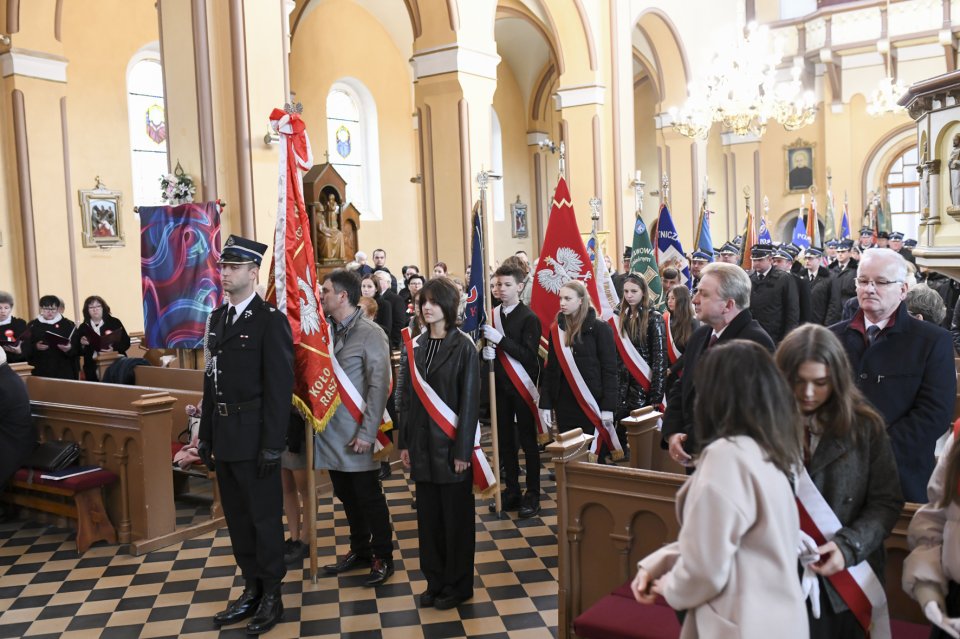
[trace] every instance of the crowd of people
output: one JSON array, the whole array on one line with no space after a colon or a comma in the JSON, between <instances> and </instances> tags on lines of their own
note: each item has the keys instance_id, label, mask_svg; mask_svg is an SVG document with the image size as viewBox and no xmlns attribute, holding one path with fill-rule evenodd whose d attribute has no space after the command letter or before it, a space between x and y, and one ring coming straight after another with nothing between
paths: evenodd
<instances>
[{"instance_id":1,"label":"crowd of people","mask_svg":"<svg viewBox=\"0 0 960 639\"><path fill-rule=\"evenodd\" d=\"M688 636L753 636L775 624L790 636L867 637L869 626L834 576L856 568L865 592L884 571L883 544L906 501L925 503L910 529L915 550L905 565L904 588L948 635L960 627L960 556L943 545L959 506L960 449L949 441L937 462L936 443L949 432L956 392L955 342L942 323L956 320L954 288L916 271L898 233L887 247L842 241L800 251L791 245L754 245L746 269L737 242L689 256L691 282L684 282L681 265L663 265L663 298L654 299L647 279L629 271L628 253L613 280L621 301L612 318L601 318L582 280L562 283L557 316L542 319L529 308L535 266L522 251L505 259L489 274L494 311L476 340L461 331L466 299L464 282L438 261L426 278L414 264L390 273L383 249L322 277L321 305L331 324L337 382L362 401L339 406L321 434L304 443L304 420L290 407L293 379L291 328L255 291L265 245L232 236L220 259L226 303L212 313L205 342L209 352L196 455L217 473L233 549L245 583L242 595L214 618L218 627L249 619L248 632L265 633L283 616L279 582L305 556L306 446L314 446L315 467L327 469L350 526L350 551L322 569L331 575L368 568L365 586L381 586L394 574L392 524L380 481L391 471L373 456L385 411L396 425L395 444L415 486L420 564L428 585L418 598L420 607L454 608L474 596L474 504L471 488L485 403L483 362L493 362L503 509L525 519L540 514L540 446L553 434L577 428L594 437L595 460L611 464L631 454L619 421L644 405L663 410L662 445L691 475L676 499L682 523L678 541L641 560L633 587L637 601L651 602L659 595L683 615ZM13 317L13 298L0 292L0 330L5 360L30 362L38 376L96 380L99 354L129 349L129 336L99 295L85 299L80 327L63 317L63 301L51 295L40 298L39 316L29 322ZM391 379L391 351L400 351L397 379ZM281 503L290 535L284 542Z\"/></svg>"}]
</instances>

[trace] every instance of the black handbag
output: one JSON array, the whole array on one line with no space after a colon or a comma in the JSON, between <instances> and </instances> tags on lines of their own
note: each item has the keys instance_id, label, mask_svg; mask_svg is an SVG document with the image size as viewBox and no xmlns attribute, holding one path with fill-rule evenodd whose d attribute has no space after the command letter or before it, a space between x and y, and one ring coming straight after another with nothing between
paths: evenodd
<instances>
[{"instance_id":1,"label":"black handbag","mask_svg":"<svg viewBox=\"0 0 960 639\"><path fill-rule=\"evenodd\" d=\"M46 441L38 444L23 466L43 471L59 471L75 464L80 455L80 447L76 442L60 441Z\"/></svg>"}]
</instances>

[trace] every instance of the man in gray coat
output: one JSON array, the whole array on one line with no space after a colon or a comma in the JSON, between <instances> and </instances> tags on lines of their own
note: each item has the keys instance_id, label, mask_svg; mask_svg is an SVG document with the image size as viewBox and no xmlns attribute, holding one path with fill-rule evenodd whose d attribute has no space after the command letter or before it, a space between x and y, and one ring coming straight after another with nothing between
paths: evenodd
<instances>
[{"instance_id":1,"label":"man in gray coat","mask_svg":"<svg viewBox=\"0 0 960 639\"><path fill-rule=\"evenodd\" d=\"M337 377L341 390L341 403L323 431L315 438L316 468L329 469L335 495L343 504L350 528L350 552L336 563L323 567L326 574L337 574L370 565L370 575L364 585L377 586L385 583L394 572L392 529L388 509L379 479L380 465L373 457L373 448L388 398L391 372L390 351L386 335L378 325L364 317L357 305L360 297L360 278L354 273L339 268L325 276L322 286L322 306L333 327L333 356L342 371ZM358 402L344 401L343 389L352 385Z\"/></svg>"}]
</instances>

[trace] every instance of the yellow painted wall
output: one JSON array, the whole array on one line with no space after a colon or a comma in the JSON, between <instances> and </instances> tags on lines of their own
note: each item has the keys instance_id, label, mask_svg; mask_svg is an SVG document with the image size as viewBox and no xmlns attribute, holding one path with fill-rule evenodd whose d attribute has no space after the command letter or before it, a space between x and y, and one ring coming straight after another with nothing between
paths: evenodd
<instances>
[{"instance_id":1,"label":"yellow painted wall","mask_svg":"<svg viewBox=\"0 0 960 639\"><path fill-rule=\"evenodd\" d=\"M647 184L644 188L646 194L658 188L659 173L657 132L654 119L656 114L657 98L655 89L651 81L647 79L634 89L634 115L633 122L624 123L625 128L632 125L634 129L635 147L635 165L641 172L641 179ZM657 212L653 199L644 196L644 219L648 224L656 218ZM625 198L625 209L633 209L635 205L634 197ZM632 244L632 227L625 239L625 244Z\"/></svg>"},{"instance_id":2,"label":"yellow painted wall","mask_svg":"<svg viewBox=\"0 0 960 639\"><path fill-rule=\"evenodd\" d=\"M63 52L70 61L67 68L68 83L66 88L70 154L70 173L74 192L71 196L78 251L76 267L81 298L99 293L109 302L112 312L132 331L143 330L140 270L139 223L133 211L126 87L127 64L135 52L158 38L157 15L153 3L124 0L99 0L94 3L65 2L63 6ZM67 312L71 315L69 267L66 262L67 248L63 234L65 210L63 184L52 173L50 183L50 206L35 209L40 261L51 260L60 266L47 278L41 270L40 293L55 293L67 299ZM77 189L91 189L98 174L106 187L123 192L121 217L126 246L114 249L82 248L82 229ZM89 26L97 24L123 25L112 30L109 38ZM27 102L28 118L33 117L38 108L52 108ZM61 133L54 129L49 135L58 139ZM45 171L44 167L34 166L32 171ZM30 144L42 144L43 140L35 139Z\"/></svg>"},{"instance_id":3,"label":"yellow painted wall","mask_svg":"<svg viewBox=\"0 0 960 639\"><path fill-rule=\"evenodd\" d=\"M396 47L386 31L372 15L347 0L330 0L310 13L299 25L291 51L291 87L304 107L304 117L311 139L315 162L322 163L327 145L325 112L326 98L332 83L348 75L359 80L369 89L376 103L378 117L383 221L361 220L359 234L361 250L370 255L375 248L384 248L388 254L387 265L396 273L403 264L419 262L421 238L418 185L410 183L410 178L418 174L415 133L412 123L413 103L411 70L408 62ZM444 135L456 135L456 127L439 132ZM331 28L331 25L350 25L349 29Z\"/></svg>"}]
</instances>

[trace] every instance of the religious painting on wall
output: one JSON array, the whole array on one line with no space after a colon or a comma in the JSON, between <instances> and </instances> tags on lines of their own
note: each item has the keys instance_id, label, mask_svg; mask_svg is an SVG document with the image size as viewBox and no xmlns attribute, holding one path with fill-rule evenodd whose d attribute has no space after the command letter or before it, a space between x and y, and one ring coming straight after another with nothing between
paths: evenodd
<instances>
[{"instance_id":1,"label":"religious painting on wall","mask_svg":"<svg viewBox=\"0 0 960 639\"><path fill-rule=\"evenodd\" d=\"M83 232L81 237L85 248L123 246L124 240L122 229L121 204L121 192L108 190L100 183L98 178L96 188L88 190L79 190L79 196L81 211Z\"/></svg>"},{"instance_id":2,"label":"religious painting on wall","mask_svg":"<svg viewBox=\"0 0 960 639\"><path fill-rule=\"evenodd\" d=\"M793 144L784 147L785 153L785 168L787 192L805 192L813 185L814 157L814 145L799 138Z\"/></svg>"},{"instance_id":3,"label":"religious painting on wall","mask_svg":"<svg viewBox=\"0 0 960 639\"><path fill-rule=\"evenodd\" d=\"M512 220L512 237L517 238L527 238L529 234L528 221L528 205L521 202L518 194L516 201L511 204Z\"/></svg>"}]
</instances>

